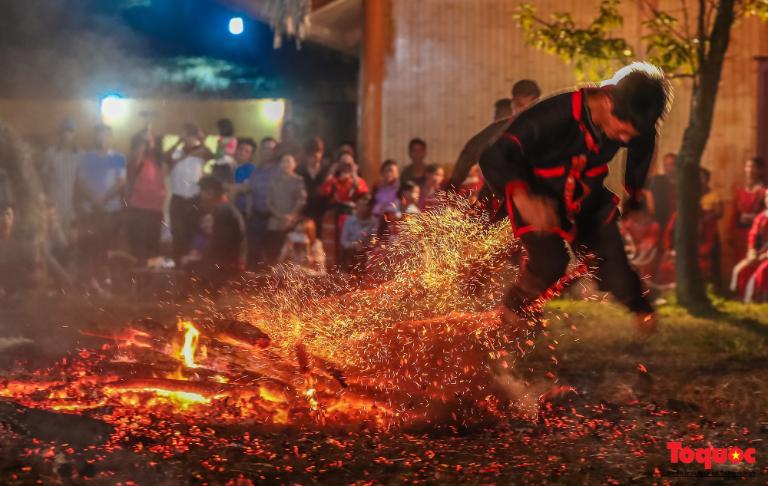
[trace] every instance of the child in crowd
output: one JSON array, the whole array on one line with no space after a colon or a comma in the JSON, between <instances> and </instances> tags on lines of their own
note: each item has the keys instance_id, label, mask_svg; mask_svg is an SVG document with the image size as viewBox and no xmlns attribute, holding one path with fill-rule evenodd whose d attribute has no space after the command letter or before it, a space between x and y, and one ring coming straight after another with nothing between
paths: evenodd
<instances>
[{"instance_id":1,"label":"child in crowd","mask_svg":"<svg viewBox=\"0 0 768 486\"><path fill-rule=\"evenodd\" d=\"M401 186L398 195L399 201L399 205L397 213L399 217L406 217L410 215L417 214L421 212L418 205L421 189L415 182L409 181L405 181Z\"/></svg>"},{"instance_id":2,"label":"child in crowd","mask_svg":"<svg viewBox=\"0 0 768 486\"><path fill-rule=\"evenodd\" d=\"M367 251L375 242L377 232L379 225L379 220L373 213L373 199L368 195L363 195L356 202L356 212L346 218L342 231L340 241L342 250L341 257L341 264L342 270L353 273L358 273L364 271Z\"/></svg>"},{"instance_id":3,"label":"child in crowd","mask_svg":"<svg viewBox=\"0 0 768 486\"><path fill-rule=\"evenodd\" d=\"M399 169L396 161L392 159L388 159L381 165L380 172L381 181L374 187L373 194L373 214L378 217L382 217L386 209L396 205L398 198L398 193L400 185L399 180Z\"/></svg>"},{"instance_id":4,"label":"child in crowd","mask_svg":"<svg viewBox=\"0 0 768 486\"><path fill-rule=\"evenodd\" d=\"M221 159L225 157L233 158L237 147L237 139L235 136L235 129L233 123L230 119L225 118L217 121L217 128L219 132L219 137L217 141L216 159Z\"/></svg>"},{"instance_id":5,"label":"child in crowd","mask_svg":"<svg viewBox=\"0 0 768 486\"><path fill-rule=\"evenodd\" d=\"M234 157L237 147L237 140L233 123L230 119L225 118L217 121L217 128L219 132L219 136L214 159L210 168L210 174L219 179L222 183L229 184L234 183L234 173L237 165Z\"/></svg>"},{"instance_id":6,"label":"child in crowd","mask_svg":"<svg viewBox=\"0 0 768 486\"><path fill-rule=\"evenodd\" d=\"M304 218L296 225L292 231L288 233L280 254L279 263L290 263L299 267L305 273L309 275L324 275L326 270L325 254L322 242L317 236L317 231L316 226L313 220L309 218Z\"/></svg>"},{"instance_id":7,"label":"child in crowd","mask_svg":"<svg viewBox=\"0 0 768 486\"><path fill-rule=\"evenodd\" d=\"M437 206L438 202L437 194L441 190L445 176L444 169L436 164L428 164L425 169L426 177L425 183L422 187L419 202L419 209L422 211L429 210Z\"/></svg>"},{"instance_id":8,"label":"child in crowd","mask_svg":"<svg viewBox=\"0 0 768 486\"><path fill-rule=\"evenodd\" d=\"M471 167L467 178L463 181L459 187L458 193L463 196L470 198L472 200L476 200L485 183L484 179L482 176L482 172L479 166L476 164Z\"/></svg>"},{"instance_id":9,"label":"child in crowd","mask_svg":"<svg viewBox=\"0 0 768 486\"><path fill-rule=\"evenodd\" d=\"M341 262L341 254L339 240L341 231L348 216L353 213L355 206L354 201L364 194L369 192L367 184L357 173L357 166L352 155L347 152L342 152L338 157L336 164L332 165L328 179L319 187L318 194L326 198L329 203L328 210L324 216L322 226L323 230L321 236L328 254L328 264L331 268Z\"/></svg>"}]
</instances>

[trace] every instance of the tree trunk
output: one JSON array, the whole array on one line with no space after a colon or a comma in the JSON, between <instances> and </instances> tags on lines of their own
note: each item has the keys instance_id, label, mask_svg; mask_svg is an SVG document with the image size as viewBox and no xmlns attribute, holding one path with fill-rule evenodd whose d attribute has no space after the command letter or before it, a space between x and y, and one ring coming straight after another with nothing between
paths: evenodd
<instances>
[{"instance_id":1,"label":"tree trunk","mask_svg":"<svg viewBox=\"0 0 768 486\"><path fill-rule=\"evenodd\" d=\"M730 33L734 20L734 0L721 0L718 5L716 18L709 39L710 44L709 51L699 68L698 81L692 92L692 103L689 120L678 156L677 177L677 220L675 234L677 297L679 303L693 313L709 312L713 307L707 296L698 261L700 179L699 170L701 158L710 134L715 103L725 55L729 43Z\"/></svg>"}]
</instances>

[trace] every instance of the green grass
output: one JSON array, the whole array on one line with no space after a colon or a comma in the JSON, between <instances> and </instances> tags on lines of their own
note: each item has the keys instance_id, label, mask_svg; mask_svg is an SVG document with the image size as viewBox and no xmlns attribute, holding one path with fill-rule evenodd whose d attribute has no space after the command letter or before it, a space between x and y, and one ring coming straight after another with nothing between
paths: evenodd
<instances>
[{"instance_id":1,"label":"green grass","mask_svg":"<svg viewBox=\"0 0 768 486\"><path fill-rule=\"evenodd\" d=\"M672 399L695 403L712 417L724 420L766 420L768 407L768 305L749 305L719 300L714 303L722 314L706 318L691 316L682 308L672 303L660 306L658 310L660 320L658 333L649 339L644 339L635 331L632 316L616 304L605 302L590 302L563 299L550 302L547 307L552 335L558 337L559 373L566 383L569 379L610 401L615 398L616 390L625 386L660 402ZM543 364L549 358L545 347L540 346L528 360L531 367ZM640 363L648 369L647 378L637 371Z\"/></svg>"}]
</instances>

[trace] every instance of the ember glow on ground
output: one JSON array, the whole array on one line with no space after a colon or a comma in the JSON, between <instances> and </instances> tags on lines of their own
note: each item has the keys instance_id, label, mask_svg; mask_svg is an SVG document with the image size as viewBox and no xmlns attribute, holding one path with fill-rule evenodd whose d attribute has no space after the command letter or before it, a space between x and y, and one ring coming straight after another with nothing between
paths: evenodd
<instances>
[{"instance_id":1,"label":"ember glow on ground","mask_svg":"<svg viewBox=\"0 0 768 486\"><path fill-rule=\"evenodd\" d=\"M74 464L71 476L99 481L156 481L160 478L236 481L239 475L254 481L366 481L489 482L513 475L523 482L540 483L543 478L573 478L621 483L636 476L648 479L668 474L664 443L668 436L690 443L753 443L764 430L734 422L719 422L675 402L660 402L639 392L657 371L646 360L632 362L621 381L628 390L609 393L613 400L567 394L531 416L490 396L497 377L513 370L536 391L539 384L554 385L562 374L559 343L569 333L579 340L589 335L575 333L580 319L565 312L550 314L551 324L538 339L528 335L511 340L497 332L496 306L505 281L516 271L509 263L508 225L489 226L463 206L453 205L408 221L396 241L377 257L377 281L341 282L332 277L311 282L299 274L291 274L291 282L246 298L239 324L202 317L171 322L135 322L107 336L99 349L79 350L47 369L5 380L0 394L24 406L93 417L114 427L105 444L77 451L70 444L30 442L8 428L2 435L6 449L15 448L27 464L10 468L17 484L55 472L58 464ZM589 390L589 369L577 375L566 373L565 383ZM594 349L587 343L572 343L569 361L577 350L585 354L575 362L587 362ZM611 317L612 307L595 303L588 307ZM539 358L516 361L530 350Z\"/></svg>"}]
</instances>

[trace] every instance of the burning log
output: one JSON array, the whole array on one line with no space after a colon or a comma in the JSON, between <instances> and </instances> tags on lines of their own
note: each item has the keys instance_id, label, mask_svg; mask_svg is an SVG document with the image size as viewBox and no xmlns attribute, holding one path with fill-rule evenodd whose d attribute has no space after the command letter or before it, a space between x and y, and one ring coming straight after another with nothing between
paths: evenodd
<instances>
[{"instance_id":1,"label":"burning log","mask_svg":"<svg viewBox=\"0 0 768 486\"><path fill-rule=\"evenodd\" d=\"M248 322L236 320L217 322L213 338L225 343L243 347L252 347L265 348L269 346L271 341L270 337L265 333L255 326Z\"/></svg>"},{"instance_id":2,"label":"burning log","mask_svg":"<svg viewBox=\"0 0 768 486\"><path fill-rule=\"evenodd\" d=\"M189 381L163 378L142 378L140 379L127 379L114 382L105 385L105 390L116 391L153 392L158 390L167 392L193 394L209 399L214 397L227 395L235 391L240 394L246 394L250 392L257 396L263 392L274 401L289 401L289 386L269 380L264 380L247 387L225 383Z\"/></svg>"}]
</instances>

